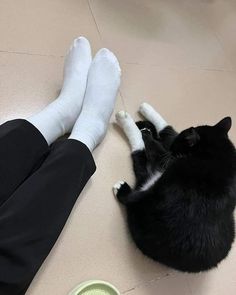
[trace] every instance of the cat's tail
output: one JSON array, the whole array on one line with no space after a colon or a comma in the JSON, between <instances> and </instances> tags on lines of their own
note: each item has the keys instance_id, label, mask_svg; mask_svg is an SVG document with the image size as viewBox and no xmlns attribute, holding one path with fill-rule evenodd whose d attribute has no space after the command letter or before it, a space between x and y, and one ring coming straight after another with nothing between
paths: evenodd
<instances>
[{"instance_id":1,"label":"cat's tail","mask_svg":"<svg viewBox=\"0 0 236 295\"><path fill-rule=\"evenodd\" d=\"M150 121L145 120L143 121L137 121L136 124L138 128L142 131L146 131L147 130L151 133L153 138L156 139L158 139L158 134L155 127Z\"/></svg>"}]
</instances>

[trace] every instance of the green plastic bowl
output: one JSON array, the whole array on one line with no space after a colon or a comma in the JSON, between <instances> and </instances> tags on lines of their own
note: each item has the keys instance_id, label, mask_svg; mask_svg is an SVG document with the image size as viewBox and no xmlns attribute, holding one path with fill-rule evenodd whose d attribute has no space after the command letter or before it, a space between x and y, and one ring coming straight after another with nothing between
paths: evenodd
<instances>
[{"instance_id":1,"label":"green plastic bowl","mask_svg":"<svg viewBox=\"0 0 236 295\"><path fill-rule=\"evenodd\" d=\"M71 295L120 295L120 293L114 286L107 282L103 281L96 280L92 280L83 283L79 285L68 294Z\"/></svg>"}]
</instances>

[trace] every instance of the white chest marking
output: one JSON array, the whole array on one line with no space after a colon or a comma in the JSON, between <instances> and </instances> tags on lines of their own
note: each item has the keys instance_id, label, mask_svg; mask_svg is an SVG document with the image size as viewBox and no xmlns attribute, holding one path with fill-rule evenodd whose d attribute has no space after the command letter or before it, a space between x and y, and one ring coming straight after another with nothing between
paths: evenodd
<instances>
[{"instance_id":1,"label":"white chest marking","mask_svg":"<svg viewBox=\"0 0 236 295\"><path fill-rule=\"evenodd\" d=\"M158 171L156 172L154 173L156 174L153 174L141 188L140 190L143 191L148 190L151 186L155 184L155 183L162 175L162 173Z\"/></svg>"}]
</instances>

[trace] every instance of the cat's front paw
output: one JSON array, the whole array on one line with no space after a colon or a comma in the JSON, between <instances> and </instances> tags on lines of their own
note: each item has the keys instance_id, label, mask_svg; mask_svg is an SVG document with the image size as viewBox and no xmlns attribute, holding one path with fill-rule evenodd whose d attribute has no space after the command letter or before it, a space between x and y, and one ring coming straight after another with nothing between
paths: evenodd
<instances>
[{"instance_id":1,"label":"cat's front paw","mask_svg":"<svg viewBox=\"0 0 236 295\"><path fill-rule=\"evenodd\" d=\"M122 181L118 181L113 187L113 192L114 196L118 199L118 201L124 204L126 203L127 196L131 193L131 189L129 185L126 182Z\"/></svg>"},{"instance_id":2,"label":"cat's front paw","mask_svg":"<svg viewBox=\"0 0 236 295\"><path fill-rule=\"evenodd\" d=\"M145 102L144 102L140 105L139 110L139 112L145 117L147 117L149 113L149 112L153 110L153 107L149 104Z\"/></svg>"},{"instance_id":3,"label":"cat's front paw","mask_svg":"<svg viewBox=\"0 0 236 295\"><path fill-rule=\"evenodd\" d=\"M125 122L130 121L128 120L132 120L131 116L126 111L122 110L123 111L118 111L120 112L116 113L116 120L117 122L121 127L124 126Z\"/></svg>"},{"instance_id":4,"label":"cat's front paw","mask_svg":"<svg viewBox=\"0 0 236 295\"><path fill-rule=\"evenodd\" d=\"M113 193L115 197L117 196L118 192L122 186L125 182L123 181L118 181L113 187Z\"/></svg>"},{"instance_id":5,"label":"cat's front paw","mask_svg":"<svg viewBox=\"0 0 236 295\"><path fill-rule=\"evenodd\" d=\"M124 119L126 117L127 113L126 111L122 110L116 113L116 118L117 120Z\"/></svg>"}]
</instances>

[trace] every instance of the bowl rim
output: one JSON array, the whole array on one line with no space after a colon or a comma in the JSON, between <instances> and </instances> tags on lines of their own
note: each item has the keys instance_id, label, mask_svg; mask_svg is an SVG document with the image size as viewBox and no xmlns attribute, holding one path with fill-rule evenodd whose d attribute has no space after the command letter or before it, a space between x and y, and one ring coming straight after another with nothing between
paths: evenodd
<instances>
[{"instance_id":1,"label":"bowl rim","mask_svg":"<svg viewBox=\"0 0 236 295\"><path fill-rule=\"evenodd\" d=\"M115 291L117 295L120 295L120 293L116 287L110 283L106 281L100 280L89 280L84 282L83 282L75 287L68 295L81 295L77 293L80 292L84 290L86 288L90 286L92 286L98 284L109 287L110 288L114 291Z\"/></svg>"}]
</instances>

